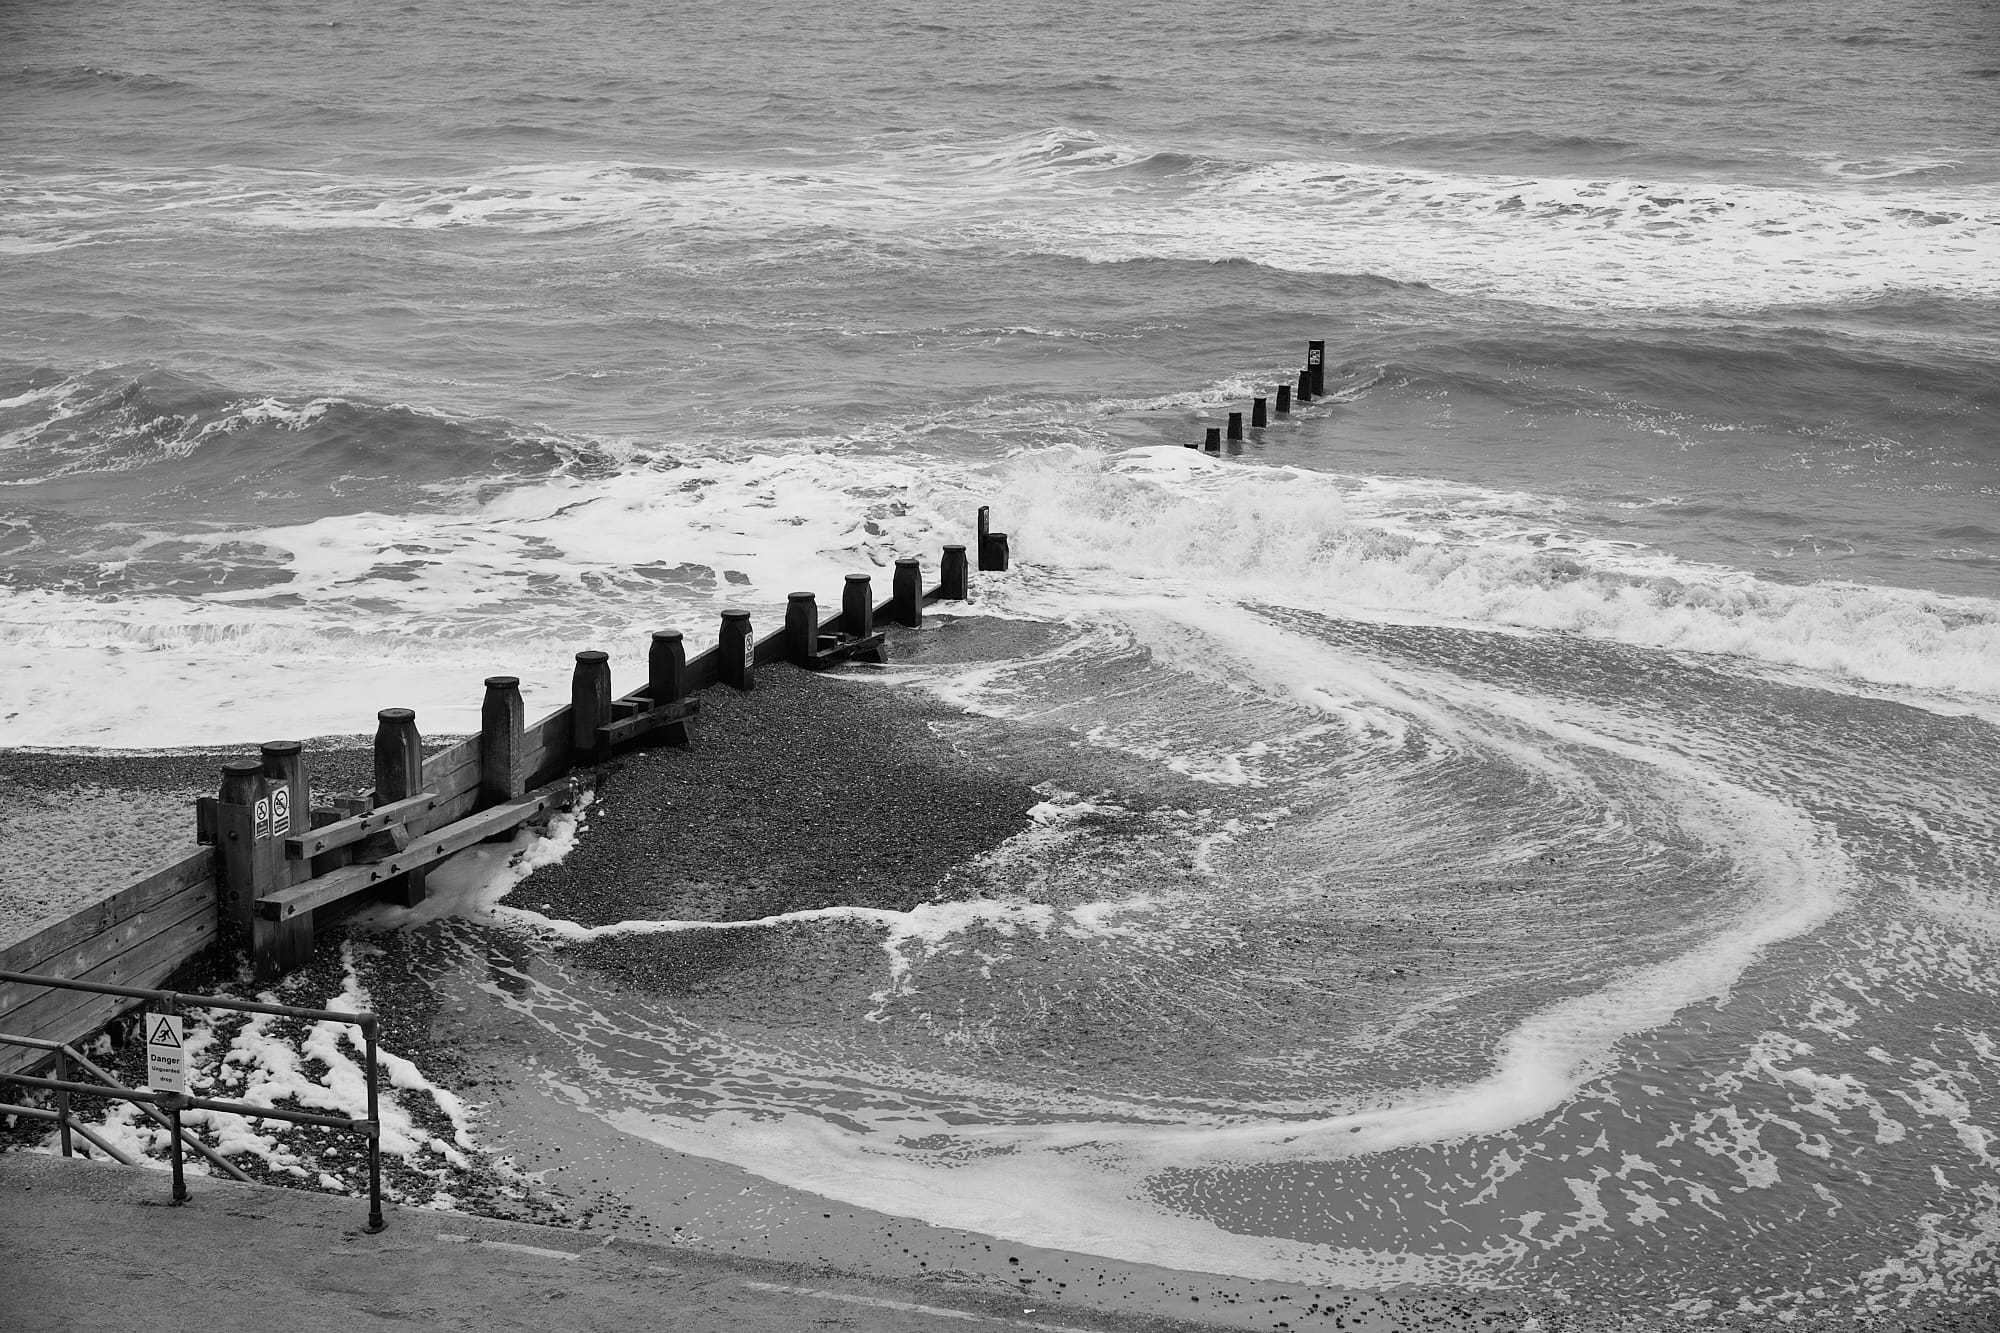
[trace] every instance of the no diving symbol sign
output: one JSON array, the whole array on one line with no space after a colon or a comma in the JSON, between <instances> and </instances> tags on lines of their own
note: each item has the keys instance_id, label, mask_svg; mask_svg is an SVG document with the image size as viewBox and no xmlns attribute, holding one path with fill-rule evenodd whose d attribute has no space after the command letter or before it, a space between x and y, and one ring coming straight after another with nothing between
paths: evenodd
<instances>
[{"instance_id":1,"label":"no diving symbol sign","mask_svg":"<svg viewBox=\"0 0 2000 1333\"><path fill-rule=\"evenodd\" d=\"M186 1058L182 1030L182 1019L179 1015L149 1014L145 1020L147 1067L147 1084L155 1092L186 1093Z\"/></svg>"},{"instance_id":2,"label":"no diving symbol sign","mask_svg":"<svg viewBox=\"0 0 2000 1333\"><path fill-rule=\"evenodd\" d=\"M289 787L279 787L272 792L270 798L270 835L276 837L286 837L291 830L291 792Z\"/></svg>"}]
</instances>

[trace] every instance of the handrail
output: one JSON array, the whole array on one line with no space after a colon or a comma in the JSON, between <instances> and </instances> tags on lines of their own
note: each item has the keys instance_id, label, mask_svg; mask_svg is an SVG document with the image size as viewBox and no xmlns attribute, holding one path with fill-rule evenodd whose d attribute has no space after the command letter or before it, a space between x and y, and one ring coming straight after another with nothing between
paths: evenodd
<instances>
[{"instance_id":1,"label":"handrail","mask_svg":"<svg viewBox=\"0 0 2000 1333\"><path fill-rule=\"evenodd\" d=\"M90 1095L100 1095L94 1086L67 1082L66 1062L74 1061L113 1089L130 1091L113 1076L71 1045L46 1039L0 1033L0 1043L52 1051L57 1057L57 1080L53 1080L60 1094L57 1112L40 1111L36 1108L17 1107L8 1113L58 1120L61 1125L63 1156L72 1156L69 1134L73 1129L125 1165L137 1165L132 1159L100 1139L88 1127L70 1120L68 1102L69 1091L88 1089ZM183 1129L180 1136L208 1161L239 1181L253 1183L247 1174L205 1144L190 1131ZM171 1121L151 1103L134 1102L147 1117L162 1128L171 1128Z\"/></svg>"},{"instance_id":2,"label":"handrail","mask_svg":"<svg viewBox=\"0 0 2000 1333\"><path fill-rule=\"evenodd\" d=\"M0 1081L57 1092L60 1103L57 1113L10 1105L8 1113L60 1121L66 1134L73 1128L112 1156L131 1165L131 1160L68 1115L68 1098L71 1093L111 1098L140 1105L157 1121L162 1119L157 1108L164 1108L172 1142L173 1204L183 1204L188 1196L183 1174L181 1110L197 1107L256 1119L272 1119L341 1129L363 1135L367 1139L370 1203L367 1232L378 1233L386 1227L381 1200L377 1017L372 1013L317 1009L72 980L0 970L0 982L143 999L157 1005L163 1013L174 1014L181 1005L345 1023L360 1027L364 1038L367 1119L359 1120L191 1096L183 1092L136 1091L122 1086L66 1044L0 1033L0 1042L55 1051L61 1074L68 1074L62 1062L73 1056L112 1087L72 1082L66 1077L48 1079L0 1072ZM189 1139L200 1151L239 1179L248 1178L194 1139Z\"/></svg>"},{"instance_id":3,"label":"handrail","mask_svg":"<svg viewBox=\"0 0 2000 1333\"><path fill-rule=\"evenodd\" d=\"M0 983L12 982L148 1000L170 1007L185 1002L199 1007L353 1023L371 1029L375 1022L374 1014L344 1011L313 1009L242 1000L231 997L191 995L173 991L138 988L72 980L0 970Z\"/></svg>"}]
</instances>

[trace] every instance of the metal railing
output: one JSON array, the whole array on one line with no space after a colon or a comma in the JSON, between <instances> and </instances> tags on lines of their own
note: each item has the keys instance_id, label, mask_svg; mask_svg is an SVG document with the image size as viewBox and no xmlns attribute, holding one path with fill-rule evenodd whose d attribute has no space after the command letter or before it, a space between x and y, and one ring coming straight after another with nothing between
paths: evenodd
<instances>
[{"instance_id":1,"label":"metal railing","mask_svg":"<svg viewBox=\"0 0 2000 1333\"><path fill-rule=\"evenodd\" d=\"M219 997L91 983L0 970L0 981L145 1000L166 1014L177 1014L181 1005L345 1023L360 1027L364 1039L367 1117L359 1120L194 1096L185 1093L128 1089L66 1043L0 1033L0 1042L54 1052L58 1077L52 1079L0 1072L0 1081L55 1092L58 1103L55 1111L0 1102L0 1113L57 1121L61 1127L64 1156L71 1154L70 1132L77 1132L115 1159L130 1166L137 1163L70 1116L71 1095L97 1096L139 1104L151 1118L169 1128L172 1148L172 1200L177 1206L188 1199L183 1168L184 1141L240 1181L249 1179L181 1126L181 1111L195 1108L260 1119L271 1119L338 1129L362 1135L367 1141L370 1207L366 1230L372 1234L386 1228L381 1197L377 1022L375 1014L301 1008ZM110 1086L72 1082L67 1065L72 1059Z\"/></svg>"}]
</instances>

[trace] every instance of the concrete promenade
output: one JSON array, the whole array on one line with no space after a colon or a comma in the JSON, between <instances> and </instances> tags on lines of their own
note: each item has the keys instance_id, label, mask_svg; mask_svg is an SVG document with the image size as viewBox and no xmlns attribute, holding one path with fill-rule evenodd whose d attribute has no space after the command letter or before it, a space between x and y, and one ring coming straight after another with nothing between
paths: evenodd
<instances>
[{"instance_id":1,"label":"concrete promenade","mask_svg":"<svg viewBox=\"0 0 2000 1333\"><path fill-rule=\"evenodd\" d=\"M640 1333L649 1329L757 1333L826 1328L865 1329L894 1333L975 1333L982 1328L1129 1331L1201 1328L1183 1321L1042 1305L1025 1314L1019 1298L933 1290L605 1236L437 1211L390 1208L385 1232L365 1234L366 1201L192 1176L188 1205L171 1207L167 1173L15 1151L0 1156L0 1330L10 1333L354 1333L371 1329L570 1330Z\"/></svg>"}]
</instances>

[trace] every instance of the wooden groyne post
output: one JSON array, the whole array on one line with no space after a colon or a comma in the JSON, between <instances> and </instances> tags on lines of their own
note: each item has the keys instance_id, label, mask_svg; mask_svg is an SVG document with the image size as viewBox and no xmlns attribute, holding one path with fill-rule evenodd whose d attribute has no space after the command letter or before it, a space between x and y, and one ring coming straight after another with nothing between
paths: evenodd
<instances>
[{"instance_id":1,"label":"wooden groyne post","mask_svg":"<svg viewBox=\"0 0 2000 1333\"><path fill-rule=\"evenodd\" d=\"M969 599L969 572L965 546L953 544L944 546L940 570L940 591L942 600L964 601Z\"/></svg>"},{"instance_id":2,"label":"wooden groyne post","mask_svg":"<svg viewBox=\"0 0 2000 1333\"><path fill-rule=\"evenodd\" d=\"M892 620L905 627L918 627L922 625L924 600L921 562L912 556L896 560L889 613Z\"/></svg>"},{"instance_id":3,"label":"wooden groyne post","mask_svg":"<svg viewBox=\"0 0 2000 1333\"><path fill-rule=\"evenodd\" d=\"M380 709L374 745L374 800L377 805L394 805L417 796L422 788L423 762L422 742L413 710L401 707ZM381 900L409 908L423 901L426 891L424 868L417 868L388 876L378 886ZM404 850L409 844L408 825L398 825L376 837L370 846L377 852Z\"/></svg>"},{"instance_id":4,"label":"wooden groyne post","mask_svg":"<svg viewBox=\"0 0 2000 1333\"><path fill-rule=\"evenodd\" d=\"M742 691L753 690L755 681L756 647L750 613L746 610L732 609L723 611L719 637L717 665L722 682Z\"/></svg>"},{"instance_id":5,"label":"wooden groyne post","mask_svg":"<svg viewBox=\"0 0 2000 1333\"><path fill-rule=\"evenodd\" d=\"M1004 572L1009 566L1009 540L1007 534L990 531L990 506L980 506L977 515L977 537L978 569L983 572Z\"/></svg>"},{"instance_id":6,"label":"wooden groyne post","mask_svg":"<svg viewBox=\"0 0 2000 1333\"><path fill-rule=\"evenodd\" d=\"M490 806L520 798L525 788L525 707L518 676L499 675L486 678L481 710L480 752L481 756L480 804Z\"/></svg>"}]
</instances>

